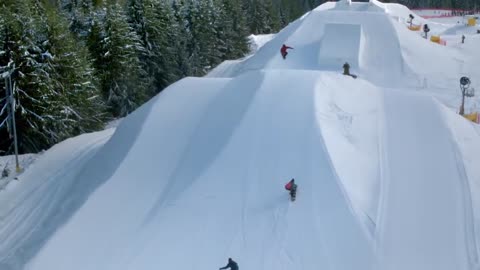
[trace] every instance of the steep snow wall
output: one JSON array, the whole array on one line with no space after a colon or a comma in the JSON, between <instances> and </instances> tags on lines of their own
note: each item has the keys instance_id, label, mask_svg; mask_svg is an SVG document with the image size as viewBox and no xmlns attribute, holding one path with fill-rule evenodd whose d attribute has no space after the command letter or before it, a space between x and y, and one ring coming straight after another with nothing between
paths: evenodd
<instances>
[{"instance_id":1,"label":"steep snow wall","mask_svg":"<svg viewBox=\"0 0 480 270\"><path fill-rule=\"evenodd\" d=\"M358 68L359 64L359 54L360 48L364 49L363 42L363 37L361 25L349 24L325 24L325 32L319 46L319 62L322 66L331 67L341 67L346 62L348 62L352 68ZM348 37L349 42L345 42L345 37Z\"/></svg>"}]
</instances>

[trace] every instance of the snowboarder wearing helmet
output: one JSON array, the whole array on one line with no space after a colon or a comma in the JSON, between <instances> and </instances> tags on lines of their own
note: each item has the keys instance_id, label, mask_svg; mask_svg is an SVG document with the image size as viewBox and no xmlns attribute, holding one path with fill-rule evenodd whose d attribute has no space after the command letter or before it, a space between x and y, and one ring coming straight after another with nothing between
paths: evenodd
<instances>
[{"instance_id":1,"label":"snowboarder wearing helmet","mask_svg":"<svg viewBox=\"0 0 480 270\"><path fill-rule=\"evenodd\" d=\"M283 58L284 59L286 58L287 54L288 54L287 49L294 49L291 47L287 46L284 44L283 44L280 51Z\"/></svg>"},{"instance_id":2,"label":"snowboarder wearing helmet","mask_svg":"<svg viewBox=\"0 0 480 270\"><path fill-rule=\"evenodd\" d=\"M295 184L295 179L293 178L285 185L285 189L289 190L290 192L291 201L295 201L296 198L297 184Z\"/></svg>"},{"instance_id":3,"label":"snowboarder wearing helmet","mask_svg":"<svg viewBox=\"0 0 480 270\"><path fill-rule=\"evenodd\" d=\"M237 263L230 258L228 260L228 264L224 267L218 269L221 270L229 268L232 270L238 270L239 268Z\"/></svg>"}]
</instances>

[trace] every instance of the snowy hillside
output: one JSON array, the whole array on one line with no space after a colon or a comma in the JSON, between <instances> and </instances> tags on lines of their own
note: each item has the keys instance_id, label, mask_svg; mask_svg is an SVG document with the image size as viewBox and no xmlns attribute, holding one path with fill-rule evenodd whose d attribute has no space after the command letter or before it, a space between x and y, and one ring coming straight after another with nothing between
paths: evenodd
<instances>
[{"instance_id":1,"label":"snowy hillside","mask_svg":"<svg viewBox=\"0 0 480 270\"><path fill-rule=\"evenodd\" d=\"M368 3L330 2L305 15L275 35L251 38L258 41L256 53L243 59L225 62L203 78L186 78L174 84L122 121L118 127L68 140L39 155L27 170L0 192L0 270L88 270L219 269L231 257L244 269L269 270L327 269L334 270L426 270L479 270L480 212L480 127L456 114L461 98L458 83L460 76L469 76L475 89L479 86L480 35L452 24L426 21L435 33L445 32L452 41L443 46L421 37L421 33L407 29L408 8L395 4L384 4L373 0ZM298 185L297 201L291 202L283 185L293 177ZM358 79L342 75L342 66L347 60ZM474 97L467 100L466 112L476 111L480 99ZM283 43L293 47L284 61L278 51ZM465 44L459 43L461 34L468 36Z\"/></svg>"}]
</instances>

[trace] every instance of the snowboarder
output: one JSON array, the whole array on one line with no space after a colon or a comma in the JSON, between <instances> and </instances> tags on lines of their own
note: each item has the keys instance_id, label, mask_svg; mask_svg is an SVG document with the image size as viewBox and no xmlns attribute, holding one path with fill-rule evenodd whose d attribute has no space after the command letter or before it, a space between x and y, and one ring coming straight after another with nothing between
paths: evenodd
<instances>
[{"instance_id":1,"label":"snowboarder","mask_svg":"<svg viewBox=\"0 0 480 270\"><path fill-rule=\"evenodd\" d=\"M357 78L357 76L352 74L350 74L350 66L347 61L346 63L345 61L345 64L343 66L344 71L343 74L344 75L350 76L354 78Z\"/></svg>"},{"instance_id":2,"label":"snowboarder","mask_svg":"<svg viewBox=\"0 0 480 270\"><path fill-rule=\"evenodd\" d=\"M409 14L409 20L408 18L407 23L409 23L410 27L412 27L413 23L414 16L411 14Z\"/></svg>"},{"instance_id":3,"label":"snowboarder","mask_svg":"<svg viewBox=\"0 0 480 270\"><path fill-rule=\"evenodd\" d=\"M291 47L287 46L284 44L283 44L280 51L283 58L284 59L286 58L287 54L288 54L287 49L294 49Z\"/></svg>"},{"instance_id":4,"label":"snowboarder","mask_svg":"<svg viewBox=\"0 0 480 270\"><path fill-rule=\"evenodd\" d=\"M221 270L229 268L232 270L238 270L239 268L237 263L230 258L228 260L228 264L224 267L218 269Z\"/></svg>"},{"instance_id":5,"label":"snowboarder","mask_svg":"<svg viewBox=\"0 0 480 270\"><path fill-rule=\"evenodd\" d=\"M464 44L465 39L465 35L462 35L462 44Z\"/></svg>"},{"instance_id":6,"label":"snowboarder","mask_svg":"<svg viewBox=\"0 0 480 270\"><path fill-rule=\"evenodd\" d=\"M293 178L285 185L285 189L290 191L290 193L291 201L295 201L296 198L297 184L295 184L295 179Z\"/></svg>"},{"instance_id":7,"label":"snowboarder","mask_svg":"<svg viewBox=\"0 0 480 270\"><path fill-rule=\"evenodd\" d=\"M425 34L425 39L429 38L428 37L428 33L430 30L427 24L426 23L423 27L423 31Z\"/></svg>"}]
</instances>

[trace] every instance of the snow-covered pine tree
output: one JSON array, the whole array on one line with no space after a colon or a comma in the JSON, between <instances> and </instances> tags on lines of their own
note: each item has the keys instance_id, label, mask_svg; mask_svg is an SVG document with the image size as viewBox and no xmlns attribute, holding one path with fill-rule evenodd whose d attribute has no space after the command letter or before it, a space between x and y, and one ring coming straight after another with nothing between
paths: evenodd
<instances>
[{"instance_id":1,"label":"snow-covered pine tree","mask_svg":"<svg viewBox=\"0 0 480 270\"><path fill-rule=\"evenodd\" d=\"M0 139L0 155L3 155L9 147L10 143L9 136L7 128L8 107L5 91L5 85L3 76L1 76L5 70L5 62L0 62ZM7 30L6 25L4 8L0 7L0 59L4 59L6 54L5 48L6 40L6 36Z\"/></svg>"},{"instance_id":2,"label":"snow-covered pine tree","mask_svg":"<svg viewBox=\"0 0 480 270\"><path fill-rule=\"evenodd\" d=\"M175 42L176 38L175 27L175 21L170 4L163 1L153 0L129 0L129 22L141 39L142 45L145 49L140 55L140 59L149 76L153 81L155 88L154 93L158 93L171 83L180 77L180 73L175 61Z\"/></svg>"},{"instance_id":3,"label":"snow-covered pine tree","mask_svg":"<svg viewBox=\"0 0 480 270\"><path fill-rule=\"evenodd\" d=\"M273 5L273 4L272 0L263 0L262 3L264 7L263 7L267 12L268 13L267 22L269 29L268 28L269 33L274 33L278 32L281 28L280 17L279 9Z\"/></svg>"},{"instance_id":4,"label":"snow-covered pine tree","mask_svg":"<svg viewBox=\"0 0 480 270\"><path fill-rule=\"evenodd\" d=\"M65 96L66 98L62 111L64 116L59 123L65 134L65 138L100 129L105 121L106 115L106 107L101 97L97 82L91 62L88 56L88 52L84 46L76 42L75 38L68 28L68 24L65 18L59 16L57 11L53 8L48 10L45 17L48 27L46 47L51 56L48 57L48 61L53 71L50 75L54 82L58 92Z\"/></svg>"},{"instance_id":5,"label":"snow-covered pine tree","mask_svg":"<svg viewBox=\"0 0 480 270\"><path fill-rule=\"evenodd\" d=\"M139 55L145 50L142 45L140 39L133 28L128 24L128 17L120 5L118 3L106 6L106 10L104 35L101 41L100 55L97 55L97 63L101 62L100 76L102 93L114 117L120 116L124 116L131 112L146 101L150 95L148 92L151 91L151 83L139 59Z\"/></svg>"},{"instance_id":6,"label":"snow-covered pine tree","mask_svg":"<svg viewBox=\"0 0 480 270\"><path fill-rule=\"evenodd\" d=\"M14 83L14 95L16 102L16 117L20 152L34 152L44 149L57 142L63 135L58 123L63 117L62 104L66 98L57 92L50 74L52 70L48 63L49 52L45 51L44 46L46 41L45 27L40 15L43 11L37 1L23 0L18 1L6 0L1 8L1 17L5 18L5 33L3 37L3 53L0 58L0 65L5 66L10 62L15 64L15 70L12 76ZM2 141L2 146L11 147L11 139L4 143ZM0 99L5 96L5 91L0 91Z\"/></svg>"},{"instance_id":7,"label":"snow-covered pine tree","mask_svg":"<svg viewBox=\"0 0 480 270\"><path fill-rule=\"evenodd\" d=\"M304 14L304 9L298 1L282 0L278 0L279 15L280 25L281 28L285 27L289 23Z\"/></svg>"},{"instance_id":8,"label":"snow-covered pine tree","mask_svg":"<svg viewBox=\"0 0 480 270\"><path fill-rule=\"evenodd\" d=\"M172 43L174 44L174 56L175 66L178 68L180 77L189 76L193 74L192 62L190 61L190 57L192 45L194 43L191 31L189 22L190 16L188 7L183 0L173 0L172 6L173 14L175 21L173 27L173 31L175 34L175 39Z\"/></svg>"},{"instance_id":9,"label":"snow-covered pine tree","mask_svg":"<svg viewBox=\"0 0 480 270\"><path fill-rule=\"evenodd\" d=\"M270 12L267 9L267 5L265 5L263 0L250 0L247 6L247 13L250 31L251 33L256 34L265 34L274 33L270 26L272 21L270 16Z\"/></svg>"},{"instance_id":10,"label":"snow-covered pine tree","mask_svg":"<svg viewBox=\"0 0 480 270\"><path fill-rule=\"evenodd\" d=\"M212 0L204 0L200 6L200 10L201 14L205 14L208 23L209 24L205 25L211 29L210 36L205 36L206 42L205 49L207 53L207 64L206 68L205 73L219 64L226 59L226 30L223 24L223 20L221 18L224 12L222 3L220 1Z\"/></svg>"},{"instance_id":11,"label":"snow-covered pine tree","mask_svg":"<svg viewBox=\"0 0 480 270\"><path fill-rule=\"evenodd\" d=\"M155 37L157 50L157 55L162 70L167 70L161 75L159 74L156 78L158 87L163 88L176 81L182 77L182 73L177 61L178 55L184 54L183 47L179 43L183 39L179 35L179 25L174 15L171 3L164 1L160 1L154 8L155 17L159 23L159 27L158 30L160 35Z\"/></svg>"},{"instance_id":12,"label":"snow-covered pine tree","mask_svg":"<svg viewBox=\"0 0 480 270\"><path fill-rule=\"evenodd\" d=\"M89 32L86 41L87 46L91 56L93 59L94 68L96 73L95 76L99 79L101 76L101 72L105 67L105 65L102 58L104 53L102 43L102 41L105 37L104 24L105 18L105 14L104 9L99 8L92 13L92 18Z\"/></svg>"},{"instance_id":13,"label":"snow-covered pine tree","mask_svg":"<svg viewBox=\"0 0 480 270\"><path fill-rule=\"evenodd\" d=\"M223 10L220 14L221 25L223 25L225 30L225 59L236 59L240 58L244 56L249 52L248 35L249 35L246 21L245 19L246 15L243 9L241 0L221 0L223 6Z\"/></svg>"},{"instance_id":14,"label":"snow-covered pine tree","mask_svg":"<svg viewBox=\"0 0 480 270\"><path fill-rule=\"evenodd\" d=\"M214 27L216 28L216 38L219 42L215 44L216 50L218 50L222 61L228 59L230 55L231 55L235 45L233 25L233 19L227 11L227 5L229 4L222 0L215 0L215 23Z\"/></svg>"},{"instance_id":15,"label":"snow-covered pine tree","mask_svg":"<svg viewBox=\"0 0 480 270\"><path fill-rule=\"evenodd\" d=\"M69 17L70 25L70 31L74 33L77 37L81 38L81 40L85 39L88 35L91 27L93 10L93 5L91 0L77 0L74 4L73 10L71 12Z\"/></svg>"},{"instance_id":16,"label":"snow-covered pine tree","mask_svg":"<svg viewBox=\"0 0 480 270\"><path fill-rule=\"evenodd\" d=\"M192 39L187 48L192 69L192 76L203 76L213 66L212 62L216 62L218 58L214 51L213 52L216 39L216 29L213 27L214 23L213 11L211 10L212 2L211 0L200 1L192 0L187 0L185 7L188 15L186 18L187 22L187 32L191 33Z\"/></svg>"}]
</instances>

